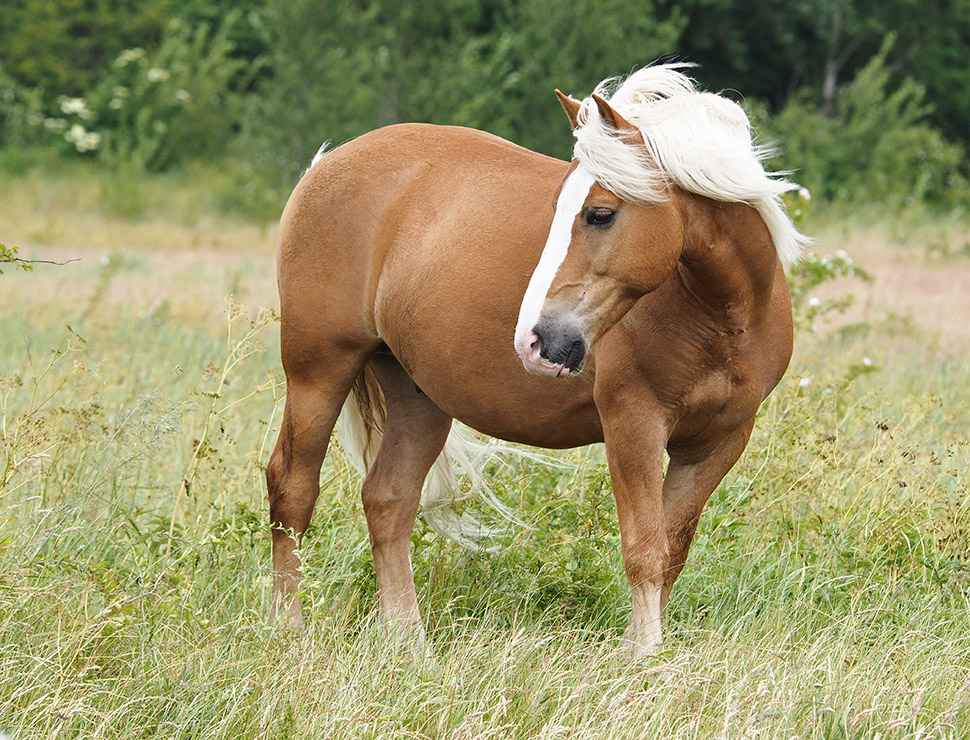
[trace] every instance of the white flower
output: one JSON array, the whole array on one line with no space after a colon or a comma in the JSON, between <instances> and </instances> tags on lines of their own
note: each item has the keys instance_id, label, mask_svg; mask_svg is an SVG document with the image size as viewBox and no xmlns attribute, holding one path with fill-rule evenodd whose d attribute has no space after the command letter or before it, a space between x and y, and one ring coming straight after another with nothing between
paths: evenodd
<instances>
[{"instance_id":1,"label":"white flower","mask_svg":"<svg viewBox=\"0 0 970 740\"><path fill-rule=\"evenodd\" d=\"M799 380L798 385L800 388L804 388L808 386L812 380L808 377L804 377Z\"/></svg>"},{"instance_id":2,"label":"white flower","mask_svg":"<svg viewBox=\"0 0 970 740\"><path fill-rule=\"evenodd\" d=\"M798 195L806 200L811 200L811 194L808 188L802 187L797 190Z\"/></svg>"},{"instance_id":3,"label":"white flower","mask_svg":"<svg viewBox=\"0 0 970 740\"><path fill-rule=\"evenodd\" d=\"M138 47L126 50L121 52L115 61L115 65L119 67L123 67L132 62L141 60L145 54L144 50Z\"/></svg>"},{"instance_id":4,"label":"white flower","mask_svg":"<svg viewBox=\"0 0 970 740\"><path fill-rule=\"evenodd\" d=\"M101 135L95 132L88 132L79 124L73 124L69 130L64 134L64 138L68 141L74 144L76 149L80 152L87 152L98 148L102 139Z\"/></svg>"},{"instance_id":5,"label":"white flower","mask_svg":"<svg viewBox=\"0 0 970 740\"><path fill-rule=\"evenodd\" d=\"M85 120L91 119L92 115L86 104L85 100L82 98L60 97L59 102L61 110L64 114L71 115L76 115Z\"/></svg>"},{"instance_id":6,"label":"white flower","mask_svg":"<svg viewBox=\"0 0 970 740\"><path fill-rule=\"evenodd\" d=\"M809 299L808 304L808 305L812 307L816 307L820 305L821 301L818 297L813 296Z\"/></svg>"},{"instance_id":7,"label":"white flower","mask_svg":"<svg viewBox=\"0 0 970 740\"><path fill-rule=\"evenodd\" d=\"M168 71L158 67L151 67L146 74L147 78L150 82L159 82L167 80L171 75Z\"/></svg>"},{"instance_id":8,"label":"white flower","mask_svg":"<svg viewBox=\"0 0 970 740\"><path fill-rule=\"evenodd\" d=\"M864 357L862 361L863 365L867 367L871 367L873 363L870 357Z\"/></svg>"},{"instance_id":9,"label":"white flower","mask_svg":"<svg viewBox=\"0 0 970 740\"><path fill-rule=\"evenodd\" d=\"M185 102L189 102L191 99L191 95L186 89L180 89L175 92L175 97L180 101Z\"/></svg>"}]
</instances>

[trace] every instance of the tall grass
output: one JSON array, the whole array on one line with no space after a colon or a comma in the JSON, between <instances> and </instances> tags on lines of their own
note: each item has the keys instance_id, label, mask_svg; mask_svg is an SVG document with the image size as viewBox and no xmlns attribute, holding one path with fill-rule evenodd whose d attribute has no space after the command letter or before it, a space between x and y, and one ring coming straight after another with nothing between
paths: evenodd
<instances>
[{"instance_id":1,"label":"tall grass","mask_svg":"<svg viewBox=\"0 0 970 740\"><path fill-rule=\"evenodd\" d=\"M500 555L465 552L417 524L412 559L431 648L423 656L396 652L384 639L377 619L376 587L356 478L335 448L322 473L322 492L303 553L308 629L299 635L268 625L269 543L263 473L280 418L277 327L270 312L249 315L233 301L221 322L182 308L176 282L170 309L100 300L13 301L0 315L0 729L15 738L386 738L889 738L963 737L970 733L970 370L965 361L940 360L910 325L890 321L857 325L820 337L803 326L789 375L764 406L749 450L711 499L668 611L664 651L638 664L616 648L629 610L609 479L598 448L565 453L568 471L531 464L491 471L499 491L533 527L511 532ZM81 295L93 295L99 281L126 277L89 270ZM36 274L0 278L22 297Z\"/></svg>"}]
</instances>

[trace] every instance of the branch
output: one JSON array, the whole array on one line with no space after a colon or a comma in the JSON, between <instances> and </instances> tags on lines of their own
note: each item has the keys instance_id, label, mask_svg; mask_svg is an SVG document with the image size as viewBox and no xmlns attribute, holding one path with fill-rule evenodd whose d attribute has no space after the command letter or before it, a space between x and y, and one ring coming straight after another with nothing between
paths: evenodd
<instances>
[{"instance_id":1,"label":"branch","mask_svg":"<svg viewBox=\"0 0 970 740\"><path fill-rule=\"evenodd\" d=\"M80 261L79 258L70 259L63 262L39 259L25 259L18 256L19 247L15 246L9 248L4 244L0 243L0 265L5 264L12 264L16 266L16 269L22 269L26 271L33 271L33 264L48 264L62 266L74 262ZM0 268L0 275L4 271Z\"/></svg>"},{"instance_id":2,"label":"branch","mask_svg":"<svg viewBox=\"0 0 970 740\"><path fill-rule=\"evenodd\" d=\"M21 264L46 264L62 266L75 262L81 261L81 258L74 258L61 262L39 259L25 259L17 257L10 259L0 259L0 262L5 262Z\"/></svg>"}]
</instances>

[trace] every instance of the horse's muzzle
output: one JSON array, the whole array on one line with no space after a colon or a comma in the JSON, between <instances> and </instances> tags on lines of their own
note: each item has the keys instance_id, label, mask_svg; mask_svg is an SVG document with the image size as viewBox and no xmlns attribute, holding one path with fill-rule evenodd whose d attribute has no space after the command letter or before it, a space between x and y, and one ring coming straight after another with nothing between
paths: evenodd
<instances>
[{"instance_id":1,"label":"horse's muzzle","mask_svg":"<svg viewBox=\"0 0 970 740\"><path fill-rule=\"evenodd\" d=\"M546 319L544 316L528 335L519 338L516 342L516 349L526 369L536 374L553 377L565 377L579 374L585 366L587 351L585 338L578 328L566 322Z\"/></svg>"}]
</instances>

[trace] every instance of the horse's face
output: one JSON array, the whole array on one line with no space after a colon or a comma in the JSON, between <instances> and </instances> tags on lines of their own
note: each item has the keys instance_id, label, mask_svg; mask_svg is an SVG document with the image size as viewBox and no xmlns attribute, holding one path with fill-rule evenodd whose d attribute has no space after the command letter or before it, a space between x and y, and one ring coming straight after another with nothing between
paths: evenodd
<instances>
[{"instance_id":1,"label":"horse's face","mask_svg":"<svg viewBox=\"0 0 970 740\"><path fill-rule=\"evenodd\" d=\"M555 215L540 261L532 276L520 310L515 337L515 348L526 369L538 374L559 377L578 374L583 369L590 346L609 329L630 309L639 297L657 288L673 270L683 246L683 225L673 201L647 205L628 202L600 186L578 162L574 161L555 196Z\"/></svg>"}]
</instances>

